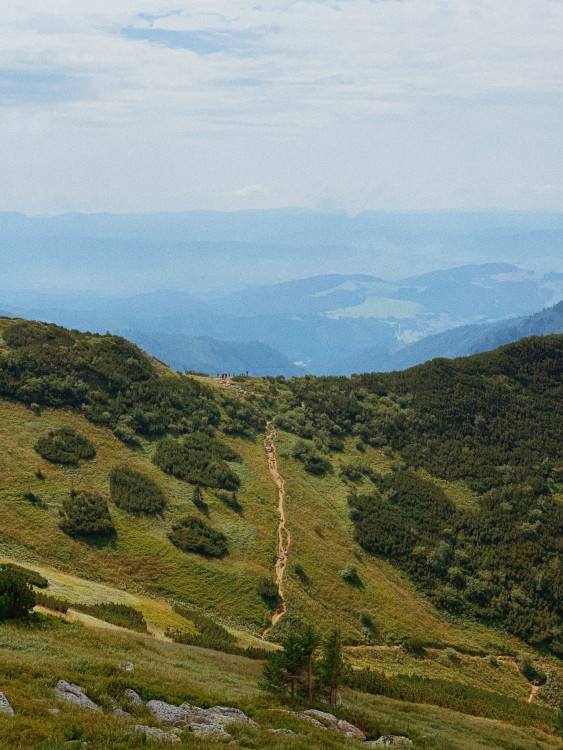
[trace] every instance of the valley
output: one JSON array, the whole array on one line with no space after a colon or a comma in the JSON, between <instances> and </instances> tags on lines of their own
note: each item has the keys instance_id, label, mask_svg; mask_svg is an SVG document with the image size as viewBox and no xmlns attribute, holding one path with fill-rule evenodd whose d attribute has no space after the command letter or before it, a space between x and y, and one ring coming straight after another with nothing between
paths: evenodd
<instances>
[{"instance_id":1,"label":"valley","mask_svg":"<svg viewBox=\"0 0 563 750\"><path fill-rule=\"evenodd\" d=\"M66 614L39 605L28 626L1 623L3 688L17 709L15 723L1 717L4 747L58 748L71 720L83 725L89 748L104 747L98 723L69 712L64 727L50 714L37 721L26 707L31 696L44 701L55 677L90 686L96 695L117 696L127 680L113 680L111 664L136 662L132 686L146 697L208 705L213 701L242 708L262 724L268 707L285 705L260 691L261 661L302 622L324 633L340 629L350 669L340 709L371 732L405 734L420 748L562 747L557 734L556 687L563 679L556 629L559 615L550 597L557 596L556 551L562 500L558 445L561 337L545 337L451 364L452 372L426 369L354 379L214 378L176 374L116 337L96 337L38 324L1 319L2 398L0 402L0 563L12 562L37 572L47 580L46 595L69 604ZM475 574L469 566L486 564L484 559L473 558L469 521L497 496L499 471L490 472L489 454L497 429L517 451L524 475L503 473L501 502L516 507L513 534L522 526L528 560L549 585L532 592L528 578L496 544L503 566L518 578L519 597L544 596L530 606L543 617L524 622L520 604L500 599L494 573ZM434 535L450 540L447 555L456 555L458 570L433 568L434 592L427 588L427 574L403 562L402 552L376 552L369 527L360 527L353 498L368 498L384 515L392 502L391 520L410 509L412 532L434 561ZM61 508L71 494L102 496L115 531L106 536L74 536L61 529ZM115 467L128 467L158 485L166 500L163 509L141 512L127 509L114 493L110 480ZM63 429L83 437L95 452L68 464L38 454L38 440ZM225 537L226 552L216 556L183 549L174 542L186 518ZM105 603L129 607L143 616L146 633L105 621L91 606ZM469 463L451 461L457 438L449 432L448 420L454 420L472 454ZM240 739L242 746L282 747L258 730ZM522 671L524 654L547 680L547 687L532 684ZM116 749L133 747L118 722L106 729ZM318 747L318 737L302 730L283 747ZM416 437L427 414L439 415L441 438L425 422L426 445ZM444 512L451 527L435 528L424 513L425 492L436 520ZM165 444L171 451L185 445L181 463L161 463ZM475 578L483 582L478 599L460 598ZM464 579L453 610L445 599L457 579ZM416 483L418 501L400 494L406 480ZM199 445L207 445L215 463L200 464ZM484 413L489 432L478 433L473 414ZM51 654L31 673L29 667L38 651ZM532 494L514 494L523 482L535 488ZM444 394L452 381L458 389L454 402ZM507 628L494 614L505 605ZM457 550L455 536L464 540L465 558ZM182 733L185 746L204 746ZM493 461L503 465L502 440ZM16 729L28 744L13 745ZM471 405L466 419L461 391ZM276 601L259 592L269 591L275 585ZM389 544L381 527L376 542ZM334 748L350 741L333 738ZM441 455L437 440L451 452Z\"/></svg>"}]
</instances>

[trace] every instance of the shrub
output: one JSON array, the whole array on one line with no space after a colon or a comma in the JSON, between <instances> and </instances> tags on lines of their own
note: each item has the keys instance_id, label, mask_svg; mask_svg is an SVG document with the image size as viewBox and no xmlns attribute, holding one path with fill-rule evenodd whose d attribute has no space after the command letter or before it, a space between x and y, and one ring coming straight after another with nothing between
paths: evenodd
<instances>
[{"instance_id":1,"label":"shrub","mask_svg":"<svg viewBox=\"0 0 563 750\"><path fill-rule=\"evenodd\" d=\"M229 493L224 491L215 492L215 496L220 500L228 507L232 510L237 513L241 513L243 511L243 507L238 500L236 492Z\"/></svg>"},{"instance_id":2,"label":"shrub","mask_svg":"<svg viewBox=\"0 0 563 750\"><path fill-rule=\"evenodd\" d=\"M19 573L16 569L4 566L0 566L0 621L19 618L27 615L33 608L35 604L35 595L29 583L24 576Z\"/></svg>"},{"instance_id":3,"label":"shrub","mask_svg":"<svg viewBox=\"0 0 563 750\"><path fill-rule=\"evenodd\" d=\"M358 574L356 567L351 565L347 565L344 569L340 571L340 575L343 580L348 583L354 586L360 587L362 586L362 582Z\"/></svg>"},{"instance_id":4,"label":"shrub","mask_svg":"<svg viewBox=\"0 0 563 750\"><path fill-rule=\"evenodd\" d=\"M70 536L110 536L114 534L115 530L108 508L107 503L102 496L83 491L77 492L73 490L68 497L64 499L61 511L61 519L59 526L62 531Z\"/></svg>"},{"instance_id":5,"label":"shrub","mask_svg":"<svg viewBox=\"0 0 563 750\"><path fill-rule=\"evenodd\" d=\"M417 656L422 657L426 656L426 651L424 642L417 638L413 637L411 638L405 639L401 645L401 648L408 653Z\"/></svg>"},{"instance_id":6,"label":"shrub","mask_svg":"<svg viewBox=\"0 0 563 750\"><path fill-rule=\"evenodd\" d=\"M27 501L33 504L41 504L42 502L40 497L34 493L30 491L28 491L23 494L22 498Z\"/></svg>"},{"instance_id":7,"label":"shrub","mask_svg":"<svg viewBox=\"0 0 563 750\"><path fill-rule=\"evenodd\" d=\"M547 682L547 677L544 671L536 665L534 665L530 656L525 654L518 657L518 668L522 675L533 685L543 685Z\"/></svg>"},{"instance_id":8,"label":"shrub","mask_svg":"<svg viewBox=\"0 0 563 750\"><path fill-rule=\"evenodd\" d=\"M68 610L70 605L68 601L62 599L42 592L35 592L35 604L57 612L65 614Z\"/></svg>"},{"instance_id":9,"label":"shrub","mask_svg":"<svg viewBox=\"0 0 563 750\"><path fill-rule=\"evenodd\" d=\"M264 659L268 652L264 649L252 647L245 648L236 645L237 638L224 627L205 614L188 608L182 605L177 604L173 606L174 611L194 624L199 632L196 633L167 629L166 635L178 643L213 649L236 655L241 655L255 659Z\"/></svg>"},{"instance_id":10,"label":"shrub","mask_svg":"<svg viewBox=\"0 0 563 750\"><path fill-rule=\"evenodd\" d=\"M371 633L375 633L375 626L371 617L368 613L362 613L360 616L360 620L363 628L364 628Z\"/></svg>"},{"instance_id":11,"label":"shrub","mask_svg":"<svg viewBox=\"0 0 563 750\"><path fill-rule=\"evenodd\" d=\"M319 454L314 447L308 444L305 441L301 440L296 443L293 454L295 458L302 462L304 468L307 472L317 476L322 476L332 471L332 465L330 461Z\"/></svg>"},{"instance_id":12,"label":"shrub","mask_svg":"<svg viewBox=\"0 0 563 750\"><path fill-rule=\"evenodd\" d=\"M62 429L50 432L38 440L34 447L37 453L50 462L66 464L77 464L80 459L88 460L93 458L96 454L95 449L92 443L84 437L70 428L60 428Z\"/></svg>"},{"instance_id":13,"label":"shrub","mask_svg":"<svg viewBox=\"0 0 563 750\"><path fill-rule=\"evenodd\" d=\"M114 467L110 473L110 492L111 498L117 506L129 512L137 512L156 513L162 510L165 504L165 496L158 484L144 474L130 467Z\"/></svg>"},{"instance_id":14,"label":"shrub","mask_svg":"<svg viewBox=\"0 0 563 750\"><path fill-rule=\"evenodd\" d=\"M77 603L69 603L68 606L83 613L97 618L118 626L135 630L139 632L147 632L147 624L141 612L128 605L109 602L87 604Z\"/></svg>"},{"instance_id":15,"label":"shrub","mask_svg":"<svg viewBox=\"0 0 563 750\"><path fill-rule=\"evenodd\" d=\"M232 645L236 643L237 638L232 634L223 626L215 621L210 617L196 610L193 610L181 605L173 605L173 608L176 613L189 620L196 626L199 632L197 636L207 639L208 642L231 644Z\"/></svg>"},{"instance_id":16,"label":"shrub","mask_svg":"<svg viewBox=\"0 0 563 750\"><path fill-rule=\"evenodd\" d=\"M153 460L155 464L165 472L173 475L180 479L205 486L221 488L229 490L236 490L240 485L240 481L237 475L227 466L226 460L235 460L237 454L233 452L226 446L211 438L203 433L193 433L181 441L170 438L166 438L158 443Z\"/></svg>"},{"instance_id":17,"label":"shrub","mask_svg":"<svg viewBox=\"0 0 563 750\"><path fill-rule=\"evenodd\" d=\"M31 585L42 589L48 587L48 580L39 573L31 569L25 568L13 563L6 563L2 566L5 570L9 570L22 577Z\"/></svg>"},{"instance_id":18,"label":"shrub","mask_svg":"<svg viewBox=\"0 0 563 750\"><path fill-rule=\"evenodd\" d=\"M172 530L169 536L170 541L180 549L186 552L194 552L201 555L211 557L222 557L228 554L228 550L225 536L208 525L200 519L192 518L185 518L173 526Z\"/></svg>"},{"instance_id":19,"label":"shrub","mask_svg":"<svg viewBox=\"0 0 563 750\"><path fill-rule=\"evenodd\" d=\"M195 507L203 513L208 515L208 506L204 499L203 493L202 489L200 485L196 485L192 497L192 501Z\"/></svg>"},{"instance_id":20,"label":"shrub","mask_svg":"<svg viewBox=\"0 0 563 750\"><path fill-rule=\"evenodd\" d=\"M257 591L260 597L269 605L271 609L275 609L279 603L279 592L276 583L265 577L260 580L257 587Z\"/></svg>"},{"instance_id":21,"label":"shrub","mask_svg":"<svg viewBox=\"0 0 563 750\"><path fill-rule=\"evenodd\" d=\"M294 567L294 572L297 577L303 585L310 583L310 579L302 565L300 563L296 563Z\"/></svg>"}]
</instances>

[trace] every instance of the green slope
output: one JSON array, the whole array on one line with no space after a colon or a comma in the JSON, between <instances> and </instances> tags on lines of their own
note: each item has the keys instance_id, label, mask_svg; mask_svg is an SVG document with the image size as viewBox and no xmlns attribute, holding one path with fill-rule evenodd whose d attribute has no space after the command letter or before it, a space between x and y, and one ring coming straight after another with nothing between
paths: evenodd
<instances>
[{"instance_id":1,"label":"green slope","mask_svg":"<svg viewBox=\"0 0 563 750\"><path fill-rule=\"evenodd\" d=\"M226 384L208 378L188 377L171 371L121 339L68 332L53 326L1 319L0 324L0 555L45 570L53 593L73 601L119 601L116 591L144 612L151 633L161 638L165 628L197 629L169 608L178 602L214 616L238 635L240 645L255 645L272 612L257 590L262 579L273 580L277 543L277 491L269 471L263 440L266 421L275 419L277 465L285 483L285 512L292 539L284 581L287 613L269 635L275 640L296 622L311 622L323 632L339 626L348 645L372 645L371 649L350 650L350 660L359 669L370 667L390 676L426 678L436 686L450 683L483 693L467 693L464 704L451 705L468 713L479 713L479 702L492 692L525 705L532 688L510 659L525 650L545 669L563 675L557 652L546 650L558 640L554 631L525 643L483 611L467 608L452 614L402 558L375 553L351 515L350 494L372 495L380 491L381 477L399 476L403 466L412 466L417 477L443 492L454 513L480 515L486 493L517 484L533 486L533 499L560 505L560 447L561 337L550 337L448 364L438 362L403 373L356 378L244 379ZM240 456L227 465L239 477L238 506L229 505L218 487L203 487L204 507L192 504L194 485L163 472L151 461L159 441L167 435L179 440L196 430L208 432ZM73 538L59 530L60 508L71 490L99 493L107 501L116 534L107 540ZM111 502L108 476L115 465L138 469L159 485L167 499L162 514L129 514ZM200 519L226 536L229 554L220 560L182 551L168 537L175 522L186 516ZM94 444L96 457L70 466L41 459L34 447L39 438L62 427L72 428ZM556 721L545 689L532 699L538 710L536 726ZM558 532L552 528L549 535L525 541L534 555L559 559L545 542ZM311 473L303 452L329 461L331 470L323 475ZM486 436L478 433L477 412L495 425ZM512 481L499 483L490 465L507 467ZM488 654L511 657L497 668L488 666ZM418 654L397 646L414 641L426 650ZM548 614L555 629L562 613L555 606ZM342 571L354 567L358 578L350 584ZM500 716L510 721L514 707L503 707ZM414 699L435 704L429 692ZM437 541L429 534L423 540L429 548ZM507 584L526 586L527 579ZM436 575L437 590L445 583ZM472 458L464 457L469 444Z\"/></svg>"}]
</instances>

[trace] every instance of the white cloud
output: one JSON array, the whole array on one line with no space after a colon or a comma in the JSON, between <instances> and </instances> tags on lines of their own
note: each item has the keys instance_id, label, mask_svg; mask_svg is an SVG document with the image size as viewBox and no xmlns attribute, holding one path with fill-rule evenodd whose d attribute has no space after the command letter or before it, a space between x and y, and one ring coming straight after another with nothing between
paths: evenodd
<instances>
[{"instance_id":1,"label":"white cloud","mask_svg":"<svg viewBox=\"0 0 563 750\"><path fill-rule=\"evenodd\" d=\"M0 96L0 124L5 134L0 149L7 184L0 184L0 208L34 209L54 187L81 209L211 205L218 195L217 185L232 184L231 196L238 198L236 185L272 184L271 191L253 191L256 200L315 204L322 195L352 208L370 208L366 200L383 200L378 185L386 184L387 207L473 204L512 206L514 201L535 200L538 207L552 206L562 193L555 155L560 114L563 4L549 0L495 0L425 0L324 2L320 0L193 0L181 4L159 0L98 0L94 6L69 0L22 0L2 10L0 71L10 83L11 97ZM523 192L514 186L523 179L554 189ZM19 98L12 93L18 76L23 80ZM94 174L78 179L81 170L94 169Z\"/></svg>"}]
</instances>

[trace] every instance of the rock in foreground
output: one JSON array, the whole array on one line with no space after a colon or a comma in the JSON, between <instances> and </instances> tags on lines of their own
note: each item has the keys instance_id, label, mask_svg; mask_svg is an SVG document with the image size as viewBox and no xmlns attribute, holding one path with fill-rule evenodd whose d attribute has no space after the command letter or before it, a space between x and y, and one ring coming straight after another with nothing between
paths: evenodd
<instances>
[{"instance_id":1,"label":"rock in foreground","mask_svg":"<svg viewBox=\"0 0 563 750\"><path fill-rule=\"evenodd\" d=\"M63 680L59 680L56 686L55 691L56 698L60 700L64 700L80 707L86 710L101 712L101 708L94 703L91 699L86 696L83 688L75 684L69 683Z\"/></svg>"}]
</instances>

